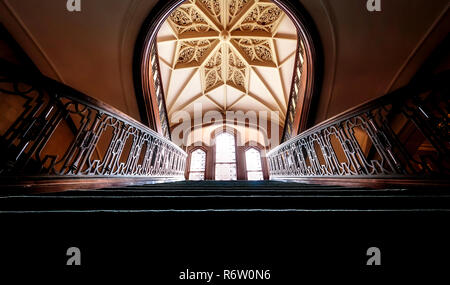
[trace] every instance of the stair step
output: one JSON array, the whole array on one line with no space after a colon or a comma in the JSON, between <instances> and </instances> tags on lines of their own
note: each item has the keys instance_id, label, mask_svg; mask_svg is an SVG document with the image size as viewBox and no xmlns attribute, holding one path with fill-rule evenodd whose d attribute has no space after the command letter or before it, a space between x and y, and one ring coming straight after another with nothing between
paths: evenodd
<instances>
[{"instance_id":1,"label":"stair step","mask_svg":"<svg viewBox=\"0 0 450 285\"><path fill-rule=\"evenodd\" d=\"M358 195L354 196L330 195L300 195L288 196L284 195L274 196L246 195L224 196L220 195L212 196L189 196L185 195L147 196L121 196L13 196L0 198L0 211L54 211L63 210L68 211L85 210L163 210L167 209L180 210L237 209L285 209L308 210L320 209L335 210L347 210L351 209L368 210L380 209L385 210L442 209L449 209L450 196L417 195L399 196Z\"/></svg>"},{"instance_id":2,"label":"stair step","mask_svg":"<svg viewBox=\"0 0 450 285\"><path fill-rule=\"evenodd\" d=\"M76 190L54 193L47 193L27 195L6 195L0 198L0 212L15 212L94 211L221 211L244 210L257 211L261 210L282 211L399 211L435 210L444 211L450 210L450 196L443 192L420 190L396 189L371 189L342 187L266 181L204 181L200 182L190 181L144 185L93 190Z\"/></svg>"},{"instance_id":3,"label":"stair step","mask_svg":"<svg viewBox=\"0 0 450 285\"><path fill-rule=\"evenodd\" d=\"M139 190L124 188L118 189L85 190L78 190L53 193L44 193L39 195L42 196L109 196L107 195L116 196L171 196L175 195L190 196L215 196L219 195L228 196L243 196L248 195L253 196L257 195L266 196L285 196L289 195L294 196L321 195L345 195L349 196L356 195L389 195L398 194L396 195L411 194L406 190L402 189L396 190L367 190L363 189L335 190L328 190L318 189L314 190L310 189L305 190L299 189L301 190L261 190L221 189L217 190L205 189L139 189Z\"/></svg>"}]
</instances>

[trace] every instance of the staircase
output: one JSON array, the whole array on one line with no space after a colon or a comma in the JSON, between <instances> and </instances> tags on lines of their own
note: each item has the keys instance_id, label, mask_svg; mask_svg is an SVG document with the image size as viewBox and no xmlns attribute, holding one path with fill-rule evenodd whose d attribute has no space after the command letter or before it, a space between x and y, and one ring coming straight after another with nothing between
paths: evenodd
<instances>
[{"instance_id":1,"label":"staircase","mask_svg":"<svg viewBox=\"0 0 450 285\"><path fill-rule=\"evenodd\" d=\"M336 186L315 185L291 182L265 181L182 181L176 182L90 190L76 190L53 193L29 194L12 194L0 196L0 213L72 212L176 212L243 211L303 212L362 211L446 211L450 209L450 195L444 193L444 189L382 189L352 188Z\"/></svg>"}]
</instances>

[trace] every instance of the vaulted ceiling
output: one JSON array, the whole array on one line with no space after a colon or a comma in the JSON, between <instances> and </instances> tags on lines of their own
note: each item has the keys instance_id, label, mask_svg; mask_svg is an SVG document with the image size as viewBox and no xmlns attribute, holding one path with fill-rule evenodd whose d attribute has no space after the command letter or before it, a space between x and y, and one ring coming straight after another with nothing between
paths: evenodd
<instances>
[{"instance_id":1,"label":"vaulted ceiling","mask_svg":"<svg viewBox=\"0 0 450 285\"><path fill-rule=\"evenodd\" d=\"M188 0L176 9L164 23L157 36L157 45L162 79L169 119L174 112L184 110L193 113L195 103L201 103L203 112L215 110L223 113L227 111L273 111L278 113L280 126L284 123L297 46L297 31L293 23L278 6L269 0Z\"/></svg>"}]
</instances>

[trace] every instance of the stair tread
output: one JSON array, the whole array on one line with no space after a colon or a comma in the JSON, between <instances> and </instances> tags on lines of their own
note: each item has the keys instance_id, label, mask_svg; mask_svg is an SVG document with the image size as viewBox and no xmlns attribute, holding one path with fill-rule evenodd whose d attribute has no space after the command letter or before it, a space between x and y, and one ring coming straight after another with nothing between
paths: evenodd
<instances>
[{"instance_id":1,"label":"stair tread","mask_svg":"<svg viewBox=\"0 0 450 285\"><path fill-rule=\"evenodd\" d=\"M91 190L75 190L53 193L0 195L0 212L25 212L40 211L44 212L65 211L198 211L239 209L237 210L299 210L303 211L314 210L337 210L341 211L364 210L450 210L450 195L443 191L411 190L399 188L395 189L372 189L317 185L286 182L262 181L184 181L180 182L139 185Z\"/></svg>"}]
</instances>

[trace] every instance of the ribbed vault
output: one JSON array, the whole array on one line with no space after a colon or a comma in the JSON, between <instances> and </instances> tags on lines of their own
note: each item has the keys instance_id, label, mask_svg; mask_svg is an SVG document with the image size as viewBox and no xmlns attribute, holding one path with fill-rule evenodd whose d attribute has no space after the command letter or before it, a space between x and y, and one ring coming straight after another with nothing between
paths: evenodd
<instances>
[{"instance_id":1,"label":"ribbed vault","mask_svg":"<svg viewBox=\"0 0 450 285\"><path fill-rule=\"evenodd\" d=\"M169 118L175 111L184 110L193 113L193 103L202 103L203 113L209 110L226 111L278 111L280 125L284 124L293 72L298 38L297 31L293 23L277 5L268 0L188 0L176 9L163 24L157 36L157 43L161 74Z\"/></svg>"}]
</instances>

